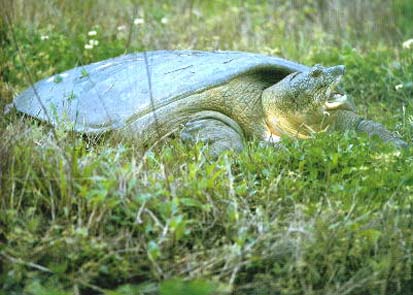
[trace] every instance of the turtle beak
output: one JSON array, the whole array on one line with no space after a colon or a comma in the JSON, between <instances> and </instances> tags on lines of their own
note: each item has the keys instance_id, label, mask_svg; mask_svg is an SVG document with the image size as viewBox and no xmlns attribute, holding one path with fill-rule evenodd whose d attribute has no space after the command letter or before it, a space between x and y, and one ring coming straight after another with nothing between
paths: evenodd
<instances>
[{"instance_id":1,"label":"turtle beak","mask_svg":"<svg viewBox=\"0 0 413 295\"><path fill-rule=\"evenodd\" d=\"M347 95L343 94L334 94L331 100L328 100L325 104L326 111L327 110L343 109L352 110L351 106L349 104Z\"/></svg>"},{"instance_id":2,"label":"turtle beak","mask_svg":"<svg viewBox=\"0 0 413 295\"><path fill-rule=\"evenodd\" d=\"M348 103L348 99L343 90L338 86L344 74L345 70L345 65L339 65L337 66L329 67L327 70L334 79L331 84L327 91L327 96L328 100L325 102L325 106L326 110L332 110L342 108L346 109L351 107L347 107Z\"/></svg>"}]
</instances>

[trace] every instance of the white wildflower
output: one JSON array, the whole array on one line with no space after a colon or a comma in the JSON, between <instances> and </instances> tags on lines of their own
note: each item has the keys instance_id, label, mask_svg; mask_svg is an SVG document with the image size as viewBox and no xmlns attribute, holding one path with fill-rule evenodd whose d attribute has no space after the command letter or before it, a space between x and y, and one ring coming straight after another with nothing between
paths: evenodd
<instances>
[{"instance_id":1,"label":"white wildflower","mask_svg":"<svg viewBox=\"0 0 413 295\"><path fill-rule=\"evenodd\" d=\"M126 30L126 26L124 25L120 25L122 26L118 26L117 29L118 31L122 31Z\"/></svg>"},{"instance_id":2,"label":"white wildflower","mask_svg":"<svg viewBox=\"0 0 413 295\"><path fill-rule=\"evenodd\" d=\"M89 42L89 43L93 48L93 46L97 46L99 43L99 41L94 39L90 39Z\"/></svg>"},{"instance_id":3,"label":"white wildflower","mask_svg":"<svg viewBox=\"0 0 413 295\"><path fill-rule=\"evenodd\" d=\"M202 17L202 13L197 9L193 9L192 12L195 16L199 18Z\"/></svg>"},{"instance_id":4,"label":"white wildflower","mask_svg":"<svg viewBox=\"0 0 413 295\"><path fill-rule=\"evenodd\" d=\"M403 88L403 84L399 84L395 86L395 90L398 91Z\"/></svg>"},{"instance_id":5,"label":"white wildflower","mask_svg":"<svg viewBox=\"0 0 413 295\"><path fill-rule=\"evenodd\" d=\"M135 26L136 25L140 25L144 24L144 18L135 18L134 21Z\"/></svg>"},{"instance_id":6,"label":"white wildflower","mask_svg":"<svg viewBox=\"0 0 413 295\"><path fill-rule=\"evenodd\" d=\"M412 47L413 43L413 38L411 39L409 39L402 43L402 47L408 49Z\"/></svg>"},{"instance_id":7,"label":"white wildflower","mask_svg":"<svg viewBox=\"0 0 413 295\"><path fill-rule=\"evenodd\" d=\"M96 36L97 34L98 33L94 30L88 32L88 36Z\"/></svg>"},{"instance_id":8,"label":"white wildflower","mask_svg":"<svg viewBox=\"0 0 413 295\"><path fill-rule=\"evenodd\" d=\"M41 35L40 38L42 41L50 39L49 38L49 36L47 35Z\"/></svg>"},{"instance_id":9,"label":"white wildflower","mask_svg":"<svg viewBox=\"0 0 413 295\"><path fill-rule=\"evenodd\" d=\"M163 24L167 24L169 22L168 18L164 17L161 19L161 23Z\"/></svg>"},{"instance_id":10,"label":"white wildflower","mask_svg":"<svg viewBox=\"0 0 413 295\"><path fill-rule=\"evenodd\" d=\"M87 50L89 50L93 49L93 45L89 44L85 44L84 48Z\"/></svg>"}]
</instances>

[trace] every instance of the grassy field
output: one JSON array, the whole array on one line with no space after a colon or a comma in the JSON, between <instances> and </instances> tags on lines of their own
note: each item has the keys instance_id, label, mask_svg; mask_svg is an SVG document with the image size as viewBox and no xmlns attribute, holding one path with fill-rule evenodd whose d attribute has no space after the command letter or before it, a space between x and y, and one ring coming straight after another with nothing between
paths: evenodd
<instances>
[{"instance_id":1,"label":"grassy field","mask_svg":"<svg viewBox=\"0 0 413 295\"><path fill-rule=\"evenodd\" d=\"M14 96L34 81L76 66L136 51L163 49L242 50L276 55L308 64L347 65L343 86L353 98L361 115L380 122L411 143L413 134L413 42L405 42L413 37L413 2L409 0L371 0L235 1L45 0L0 0L0 44L0 294L44 294L48 295L85 294L124 295L128 294L197 295L218 294L413 295L413 148L399 151L374 139L352 133L321 135L305 141L285 139L285 150L275 150L252 141L241 154L226 153L214 162L204 156L205 145L185 146L178 139L168 138L149 150L138 149L133 141L109 133L102 138L92 138L50 127L7 108Z\"/></svg>"}]
</instances>

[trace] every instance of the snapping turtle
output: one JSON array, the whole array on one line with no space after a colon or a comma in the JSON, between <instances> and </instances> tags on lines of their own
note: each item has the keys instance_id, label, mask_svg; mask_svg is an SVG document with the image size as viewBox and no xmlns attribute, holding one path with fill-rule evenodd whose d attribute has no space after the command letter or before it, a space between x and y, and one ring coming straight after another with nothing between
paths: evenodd
<instances>
[{"instance_id":1,"label":"snapping turtle","mask_svg":"<svg viewBox=\"0 0 413 295\"><path fill-rule=\"evenodd\" d=\"M256 138L269 142L278 142L282 135L304 138L321 131L353 129L375 135L402 148L406 143L385 129L381 124L361 118L355 113L353 105L338 85L344 73L344 66L325 67L318 65L310 67L280 58L243 52L222 51L216 52L190 51L153 51L153 52L130 54L75 68L38 82L15 98L14 103L18 110L53 124L68 123L73 130L86 133L104 132L110 130L118 130L130 136L135 136L141 144L148 145L177 130L181 130L181 137L185 140L209 142L211 153L217 154L226 149L242 150L244 139Z\"/></svg>"}]
</instances>

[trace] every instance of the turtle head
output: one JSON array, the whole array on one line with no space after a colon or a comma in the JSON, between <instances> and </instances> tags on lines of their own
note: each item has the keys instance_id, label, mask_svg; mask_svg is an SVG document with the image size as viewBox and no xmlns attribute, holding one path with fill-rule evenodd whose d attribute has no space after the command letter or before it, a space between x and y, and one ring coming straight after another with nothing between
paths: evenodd
<instances>
[{"instance_id":1,"label":"turtle head","mask_svg":"<svg viewBox=\"0 0 413 295\"><path fill-rule=\"evenodd\" d=\"M264 90L262 96L262 102L266 117L266 122L269 129L276 133L287 134L304 138L308 137L312 133L323 131L328 127L326 124L330 111L341 109L353 110L352 104L339 86L339 84L344 74L345 67L341 65L330 67L324 67L320 65L316 65L304 72L295 72L290 74L274 85Z\"/></svg>"}]
</instances>

